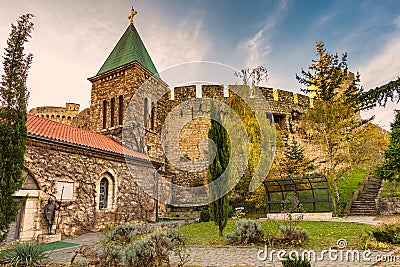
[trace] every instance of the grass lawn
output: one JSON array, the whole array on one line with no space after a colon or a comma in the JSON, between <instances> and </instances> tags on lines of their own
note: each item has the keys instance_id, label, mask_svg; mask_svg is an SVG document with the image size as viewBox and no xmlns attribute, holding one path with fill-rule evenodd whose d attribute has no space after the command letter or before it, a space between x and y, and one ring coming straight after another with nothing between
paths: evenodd
<instances>
[{"instance_id":1,"label":"grass lawn","mask_svg":"<svg viewBox=\"0 0 400 267\"><path fill-rule=\"evenodd\" d=\"M345 206L347 202L351 200L354 194L354 193L359 187L360 182L364 180L368 172L367 170L361 167L359 167L347 173L342 177L338 178L337 184L338 184L340 195L340 200Z\"/></svg>"},{"instance_id":2,"label":"grass lawn","mask_svg":"<svg viewBox=\"0 0 400 267\"><path fill-rule=\"evenodd\" d=\"M349 247L357 248L357 243L360 234L371 229L371 226L357 223L327 222L308 222L305 221L297 223L309 233L310 238L307 244L303 246L304 248L317 249L327 249L335 246L338 239L345 239L347 242ZM218 227L212 222L208 222L206 223L200 223L181 226L179 229L185 237L187 241L187 245L228 245L225 241L225 237L218 237ZM280 222L274 221L259 222L266 233L277 233ZM235 221L230 220L224 230L224 234L235 231L234 230Z\"/></svg>"},{"instance_id":3,"label":"grass lawn","mask_svg":"<svg viewBox=\"0 0 400 267\"><path fill-rule=\"evenodd\" d=\"M381 194L381 197L400 197L400 182L398 181L384 181L383 190Z\"/></svg>"},{"instance_id":4,"label":"grass lawn","mask_svg":"<svg viewBox=\"0 0 400 267\"><path fill-rule=\"evenodd\" d=\"M48 251L58 249L70 247L74 246L78 246L79 244L72 243L60 241L57 242L41 244L40 246L46 251Z\"/></svg>"}]
</instances>

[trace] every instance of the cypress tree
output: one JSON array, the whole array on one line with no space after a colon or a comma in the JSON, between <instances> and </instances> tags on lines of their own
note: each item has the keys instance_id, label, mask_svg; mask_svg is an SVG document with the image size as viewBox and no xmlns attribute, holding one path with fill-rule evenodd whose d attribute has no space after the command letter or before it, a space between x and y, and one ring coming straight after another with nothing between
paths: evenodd
<instances>
[{"instance_id":1,"label":"cypress tree","mask_svg":"<svg viewBox=\"0 0 400 267\"><path fill-rule=\"evenodd\" d=\"M215 118L216 120L212 119L211 126L208 133L208 137L215 143L215 158L208 168L208 183L215 182L210 188L210 193L214 200L210 205L210 214L214 222L219 227L219 236L223 236L223 230L227 224L229 203L228 202L228 194L221 196L221 192L225 192L228 185L228 179L229 175L225 176L226 179L219 178L225 171L228 165L230 157L230 140L226 130L217 120L221 121L220 113L216 111L213 105L211 107L211 118Z\"/></svg>"},{"instance_id":2,"label":"cypress tree","mask_svg":"<svg viewBox=\"0 0 400 267\"><path fill-rule=\"evenodd\" d=\"M11 24L11 32L7 42L3 59L4 72L0 86L0 191L0 242L5 240L9 230L9 226L16 218L18 211L19 204L12 195L21 188L23 183L22 172L24 168L24 156L26 145L27 132L26 123L26 114L28 94L26 84L29 70L33 56L30 54L26 55L24 52L24 45L28 40L33 29L33 23L31 22L32 14L21 15L16 25Z\"/></svg>"}]
</instances>

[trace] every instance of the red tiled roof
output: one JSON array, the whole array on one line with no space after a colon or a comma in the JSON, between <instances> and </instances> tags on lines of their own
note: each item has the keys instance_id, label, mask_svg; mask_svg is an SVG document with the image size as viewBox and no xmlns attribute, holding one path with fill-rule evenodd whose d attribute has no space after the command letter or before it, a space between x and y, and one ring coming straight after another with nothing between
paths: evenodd
<instances>
[{"instance_id":1,"label":"red tiled roof","mask_svg":"<svg viewBox=\"0 0 400 267\"><path fill-rule=\"evenodd\" d=\"M143 160L154 160L143 154L126 148L119 143L108 137L107 136L90 131L81 129L43 118L35 117L37 116L27 115L27 130L29 134L44 137L51 139L84 146L89 148L93 148L128 156Z\"/></svg>"}]
</instances>

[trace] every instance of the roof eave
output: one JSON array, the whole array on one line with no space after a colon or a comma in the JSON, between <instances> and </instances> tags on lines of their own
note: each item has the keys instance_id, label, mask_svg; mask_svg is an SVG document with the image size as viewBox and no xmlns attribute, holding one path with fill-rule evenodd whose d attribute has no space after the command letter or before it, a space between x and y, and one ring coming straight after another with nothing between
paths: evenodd
<instances>
[{"instance_id":1,"label":"roof eave","mask_svg":"<svg viewBox=\"0 0 400 267\"><path fill-rule=\"evenodd\" d=\"M43 136L30 133L28 133L28 138L30 138L42 141L51 142L57 144L68 146L74 148L81 149L104 154L111 156L133 160L145 163L150 163L155 164L159 166L163 166L163 163L152 159L147 160L127 155L114 152L96 148L91 147L79 144L68 142Z\"/></svg>"}]
</instances>

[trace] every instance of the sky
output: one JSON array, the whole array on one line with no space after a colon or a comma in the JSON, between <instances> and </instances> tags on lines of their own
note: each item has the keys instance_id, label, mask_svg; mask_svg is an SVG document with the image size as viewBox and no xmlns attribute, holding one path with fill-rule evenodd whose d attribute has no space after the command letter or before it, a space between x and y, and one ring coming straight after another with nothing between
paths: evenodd
<instances>
[{"instance_id":1,"label":"sky","mask_svg":"<svg viewBox=\"0 0 400 267\"><path fill-rule=\"evenodd\" d=\"M28 81L30 91L29 108L40 106L65 106L66 102L80 103L82 109L90 105L91 83L86 79L95 75L129 24L128 17L132 4L138 13L135 17L135 25L159 72L177 64L200 60L218 62L239 69L262 65L267 68L269 76L266 86L297 92L303 87L296 81L295 74L308 66L316 56L315 42L322 40L330 53L348 53L349 70L361 73L361 85L367 90L386 83L400 76L400 0L372 1L322 1L259 0L255 1L221 0L134 0L79 0L50 1L42 0L0 0L1 7L0 26L0 47L4 49L11 25L21 14L33 12L35 28L26 51L33 53L34 57ZM400 109L400 103L391 103L384 108L378 108L363 114L364 118L375 115L375 123L387 129L394 117L394 109Z\"/></svg>"}]
</instances>

